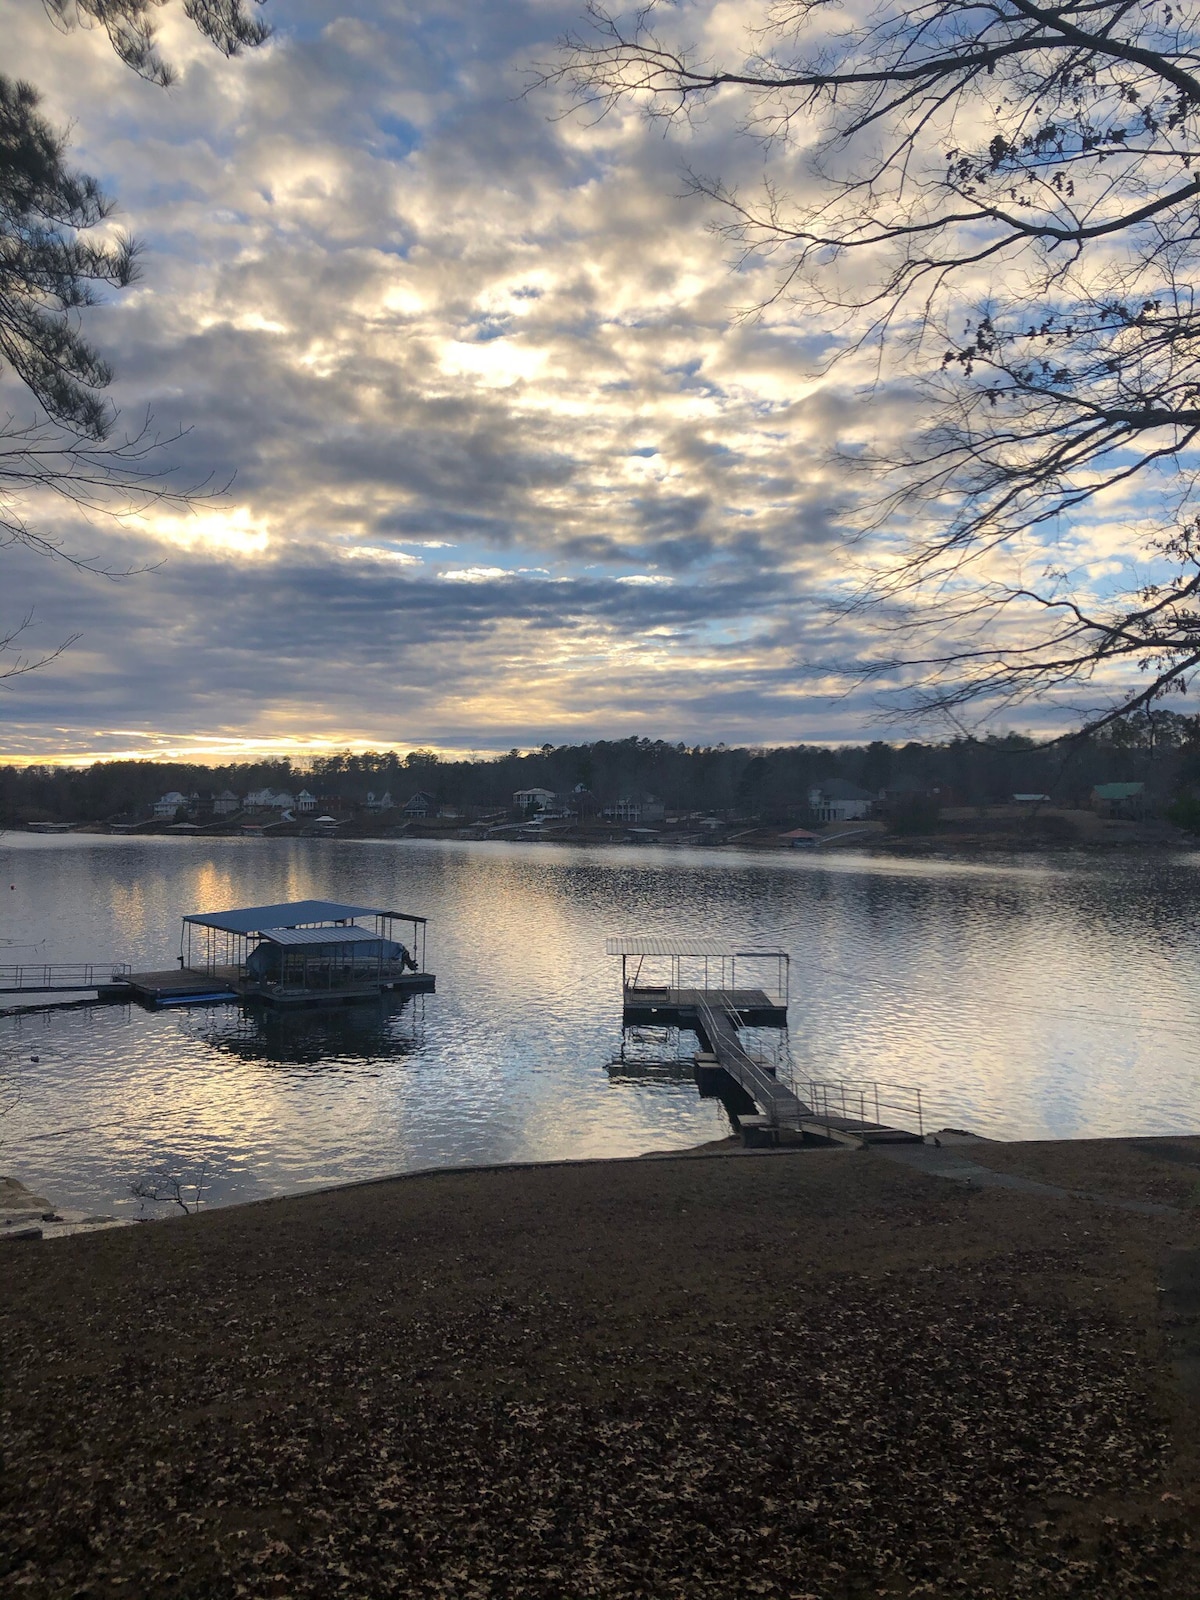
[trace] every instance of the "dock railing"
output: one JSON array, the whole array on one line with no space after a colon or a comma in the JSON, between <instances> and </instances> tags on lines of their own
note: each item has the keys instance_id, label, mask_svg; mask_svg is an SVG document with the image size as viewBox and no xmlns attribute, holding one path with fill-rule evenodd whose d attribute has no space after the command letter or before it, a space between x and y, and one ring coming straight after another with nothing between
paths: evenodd
<instances>
[{"instance_id":1,"label":"dock railing","mask_svg":"<svg viewBox=\"0 0 1200 1600\"><path fill-rule=\"evenodd\" d=\"M806 1107L800 1104L794 1090L781 1080L771 1065L751 1055L737 1036L736 1027L737 1012L733 1004L734 996L717 990L701 997L697 1008L701 1024L720 1063L751 1096L774 1126L799 1128ZM721 1019L725 1019L727 1026L721 1027Z\"/></svg>"},{"instance_id":2,"label":"dock railing","mask_svg":"<svg viewBox=\"0 0 1200 1600\"><path fill-rule=\"evenodd\" d=\"M877 1083L873 1081L817 1080L798 1080L794 1083L795 1093L811 1107L813 1121L831 1126L836 1122L854 1121L882 1125L893 1123L899 1127L915 1120L917 1134L924 1137L922 1091L917 1087Z\"/></svg>"},{"instance_id":3,"label":"dock railing","mask_svg":"<svg viewBox=\"0 0 1200 1600\"><path fill-rule=\"evenodd\" d=\"M26 964L0 967L0 992L48 992L92 989L126 981L130 975L131 969L128 963L108 963L44 964Z\"/></svg>"}]
</instances>

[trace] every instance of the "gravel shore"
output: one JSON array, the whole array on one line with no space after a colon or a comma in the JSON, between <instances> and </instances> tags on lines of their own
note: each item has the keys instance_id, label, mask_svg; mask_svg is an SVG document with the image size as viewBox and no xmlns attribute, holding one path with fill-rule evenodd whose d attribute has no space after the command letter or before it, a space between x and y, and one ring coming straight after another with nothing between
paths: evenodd
<instances>
[{"instance_id":1,"label":"gravel shore","mask_svg":"<svg viewBox=\"0 0 1200 1600\"><path fill-rule=\"evenodd\" d=\"M1005 1168L1081 1188L1153 1192L1179 1208L1147 1216L1101 1203L941 1181L864 1151L707 1156L427 1175L50 1242L11 1243L1 1255L5 1468L0 1480L0 1578L22 1597L274 1596L627 1597L1113 1596L1194 1597L1200 1590L1197 1394L1186 1355L1189 1267L1200 1244L1200 1213L1188 1202L1200 1141L1105 1143L1003 1147ZM1159 1291L1166 1261L1181 1287L1164 1314Z\"/></svg>"}]
</instances>

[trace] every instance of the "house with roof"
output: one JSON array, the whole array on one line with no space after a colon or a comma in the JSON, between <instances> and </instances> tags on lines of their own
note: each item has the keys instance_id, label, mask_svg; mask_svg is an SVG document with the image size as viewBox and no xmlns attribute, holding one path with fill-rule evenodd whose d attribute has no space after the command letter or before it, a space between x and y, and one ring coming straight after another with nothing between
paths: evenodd
<instances>
[{"instance_id":1,"label":"house with roof","mask_svg":"<svg viewBox=\"0 0 1200 1600\"><path fill-rule=\"evenodd\" d=\"M434 797L423 791L417 791L401 808L402 814L408 819L424 819L437 814L437 803Z\"/></svg>"},{"instance_id":2,"label":"house with roof","mask_svg":"<svg viewBox=\"0 0 1200 1600\"><path fill-rule=\"evenodd\" d=\"M513 807L519 810L548 810L554 805L556 798L555 792L544 788L535 787L513 792Z\"/></svg>"},{"instance_id":3,"label":"house with roof","mask_svg":"<svg viewBox=\"0 0 1200 1600\"><path fill-rule=\"evenodd\" d=\"M245 809L249 811L276 810L281 812L294 809L296 799L290 792L273 790L268 787L250 792L245 799Z\"/></svg>"},{"instance_id":4,"label":"house with roof","mask_svg":"<svg viewBox=\"0 0 1200 1600\"><path fill-rule=\"evenodd\" d=\"M606 808L605 815L625 824L660 823L665 820L665 805L653 795L626 795L618 798L614 806Z\"/></svg>"},{"instance_id":5,"label":"house with roof","mask_svg":"<svg viewBox=\"0 0 1200 1600\"><path fill-rule=\"evenodd\" d=\"M180 791L169 791L154 803L153 812L155 820L163 820L174 821L180 809L188 806L187 798Z\"/></svg>"},{"instance_id":6,"label":"house with roof","mask_svg":"<svg viewBox=\"0 0 1200 1600\"><path fill-rule=\"evenodd\" d=\"M316 812L318 803L316 797L306 789L302 789L296 797L295 810L302 814L310 814Z\"/></svg>"},{"instance_id":7,"label":"house with roof","mask_svg":"<svg viewBox=\"0 0 1200 1600\"><path fill-rule=\"evenodd\" d=\"M870 816L875 798L869 791L843 778L833 777L813 785L808 792L808 809L814 820L824 823L862 820Z\"/></svg>"},{"instance_id":8,"label":"house with roof","mask_svg":"<svg viewBox=\"0 0 1200 1600\"><path fill-rule=\"evenodd\" d=\"M945 795L941 787L930 783L912 773L903 773L887 783L879 792L878 801L889 808L902 808L923 802L939 803L945 800Z\"/></svg>"},{"instance_id":9,"label":"house with roof","mask_svg":"<svg viewBox=\"0 0 1200 1600\"><path fill-rule=\"evenodd\" d=\"M212 809L215 816L226 816L234 813L241 809L241 801L231 790L227 789L214 797L212 805Z\"/></svg>"},{"instance_id":10,"label":"house with roof","mask_svg":"<svg viewBox=\"0 0 1200 1600\"><path fill-rule=\"evenodd\" d=\"M1134 820L1145 814L1147 803L1146 787L1143 782L1097 784L1091 792L1090 800L1091 808L1100 815L1111 819Z\"/></svg>"},{"instance_id":11,"label":"house with roof","mask_svg":"<svg viewBox=\"0 0 1200 1600\"><path fill-rule=\"evenodd\" d=\"M367 810L376 814L392 809L394 804L390 791L385 791L378 795L372 791L368 791L365 804Z\"/></svg>"}]
</instances>

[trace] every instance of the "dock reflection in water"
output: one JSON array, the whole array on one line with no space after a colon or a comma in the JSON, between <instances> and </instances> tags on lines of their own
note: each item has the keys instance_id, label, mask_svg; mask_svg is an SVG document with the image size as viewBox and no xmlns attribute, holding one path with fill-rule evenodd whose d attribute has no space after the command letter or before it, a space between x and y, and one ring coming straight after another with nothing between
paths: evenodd
<instances>
[{"instance_id":1,"label":"dock reflection in water","mask_svg":"<svg viewBox=\"0 0 1200 1600\"><path fill-rule=\"evenodd\" d=\"M191 1008L180 1022L189 1034L204 1045L251 1062L334 1071L352 1064L380 1067L384 1061L408 1057L421 1048L425 1026L425 997L384 994L376 1000L318 1010L291 1011L241 1005L226 1005Z\"/></svg>"},{"instance_id":2,"label":"dock reflection in water","mask_svg":"<svg viewBox=\"0 0 1200 1600\"><path fill-rule=\"evenodd\" d=\"M620 1052L608 1062L607 1070L611 1081L636 1083L647 1082L680 1083L695 1082L694 1062L698 1044L694 1034L676 1028L628 1027L623 1029Z\"/></svg>"}]
</instances>

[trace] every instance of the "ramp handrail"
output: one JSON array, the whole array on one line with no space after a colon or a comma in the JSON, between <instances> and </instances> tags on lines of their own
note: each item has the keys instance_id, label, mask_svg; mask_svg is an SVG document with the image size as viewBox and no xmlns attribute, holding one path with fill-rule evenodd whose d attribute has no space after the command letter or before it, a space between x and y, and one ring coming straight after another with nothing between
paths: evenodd
<instances>
[{"instance_id":1,"label":"ramp handrail","mask_svg":"<svg viewBox=\"0 0 1200 1600\"><path fill-rule=\"evenodd\" d=\"M87 989L101 987L114 982L119 983L128 979L131 969L129 963L27 963L11 966L0 966L0 991L15 992L44 992L56 989Z\"/></svg>"},{"instance_id":2,"label":"ramp handrail","mask_svg":"<svg viewBox=\"0 0 1200 1600\"><path fill-rule=\"evenodd\" d=\"M791 1089L781 1083L773 1072L749 1055L736 1036L738 1013L730 996L714 991L717 1003L729 1024L722 1028L706 995L700 997L697 1007L702 1025L713 1049L725 1070L733 1069L733 1074L776 1126L798 1126L807 1109ZM716 1051L719 1038L722 1050Z\"/></svg>"},{"instance_id":3,"label":"ramp handrail","mask_svg":"<svg viewBox=\"0 0 1200 1600\"><path fill-rule=\"evenodd\" d=\"M804 1094L812 1108L813 1120L829 1124L833 1118L883 1125L886 1120L883 1113L897 1113L902 1117L915 1119L918 1133L924 1137L922 1093L919 1087L852 1080L803 1080L796 1088Z\"/></svg>"}]
</instances>

